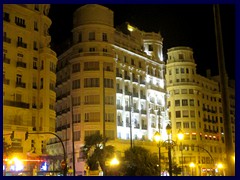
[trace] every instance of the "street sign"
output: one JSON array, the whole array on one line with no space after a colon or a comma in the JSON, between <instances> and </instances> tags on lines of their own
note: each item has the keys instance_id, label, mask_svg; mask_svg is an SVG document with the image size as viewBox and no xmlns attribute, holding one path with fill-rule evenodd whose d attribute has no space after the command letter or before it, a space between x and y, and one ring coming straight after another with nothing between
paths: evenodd
<instances>
[{"instance_id":1,"label":"street sign","mask_svg":"<svg viewBox=\"0 0 240 180\"><path fill-rule=\"evenodd\" d=\"M61 168L64 169L65 169L66 165L66 163L67 162L63 161L61 163Z\"/></svg>"}]
</instances>

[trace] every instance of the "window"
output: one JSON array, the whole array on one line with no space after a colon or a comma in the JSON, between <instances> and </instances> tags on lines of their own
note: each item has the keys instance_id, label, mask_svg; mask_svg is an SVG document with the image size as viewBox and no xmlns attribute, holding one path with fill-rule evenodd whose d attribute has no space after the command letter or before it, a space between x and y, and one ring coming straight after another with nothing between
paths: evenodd
<instances>
[{"instance_id":1,"label":"window","mask_svg":"<svg viewBox=\"0 0 240 180\"><path fill-rule=\"evenodd\" d=\"M153 51L153 46L152 45L148 45L148 49L149 51Z\"/></svg>"},{"instance_id":2,"label":"window","mask_svg":"<svg viewBox=\"0 0 240 180\"><path fill-rule=\"evenodd\" d=\"M99 87L100 83L99 85L99 78L85 78L84 81L84 85L85 89L87 87Z\"/></svg>"},{"instance_id":3,"label":"window","mask_svg":"<svg viewBox=\"0 0 240 180\"><path fill-rule=\"evenodd\" d=\"M106 96L105 99L105 104L112 105L116 104L114 102L114 97L112 96ZM119 102L119 104L120 104L120 103Z\"/></svg>"},{"instance_id":4,"label":"window","mask_svg":"<svg viewBox=\"0 0 240 180\"><path fill-rule=\"evenodd\" d=\"M87 95L89 96L85 96L85 104L100 104L100 96L98 95Z\"/></svg>"},{"instance_id":5,"label":"window","mask_svg":"<svg viewBox=\"0 0 240 180\"><path fill-rule=\"evenodd\" d=\"M56 72L56 65L52 62L50 60L50 71L54 73Z\"/></svg>"},{"instance_id":6,"label":"window","mask_svg":"<svg viewBox=\"0 0 240 180\"><path fill-rule=\"evenodd\" d=\"M85 113L85 122L100 122L100 112L92 112L90 113Z\"/></svg>"},{"instance_id":7,"label":"window","mask_svg":"<svg viewBox=\"0 0 240 180\"><path fill-rule=\"evenodd\" d=\"M34 9L37 11L39 11L39 4L35 4Z\"/></svg>"},{"instance_id":8,"label":"window","mask_svg":"<svg viewBox=\"0 0 240 180\"><path fill-rule=\"evenodd\" d=\"M74 141L80 141L80 135L81 137L80 131L74 131Z\"/></svg>"},{"instance_id":9,"label":"window","mask_svg":"<svg viewBox=\"0 0 240 180\"><path fill-rule=\"evenodd\" d=\"M10 18L9 13L4 12L4 13L3 17L4 21L10 22Z\"/></svg>"},{"instance_id":10,"label":"window","mask_svg":"<svg viewBox=\"0 0 240 180\"><path fill-rule=\"evenodd\" d=\"M196 128L196 123L193 121L191 121L191 128L195 128L194 129Z\"/></svg>"},{"instance_id":11,"label":"window","mask_svg":"<svg viewBox=\"0 0 240 180\"><path fill-rule=\"evenodd\" d=\"M174 94L179 94L179 89L175 89L177 90L174 90Z\"/></svg>"},{"instance_id":12,"label":"window","mask_svg":"<svg viewBox=\"0 0 240 180\"><path fill-rule=\"evenodd\" d=\"M197 138L196 139L196 134L192 134L192 140L196 140Z\"/></svg>"},{"instance_id":13,"label":"window","mask_svg":"<svg viewBox=\"0 0 240 180\"><path fill-rule=\"evenodd\" d=\"M181 116L181 111L177 111L175 112L176 114L176 118L180 118Z\"/></svg>"},{"instance_id":14,"label":"window","mask_svg":"<svg viewBox=\"0 0 240 180\"><path fill-rule=\"evenodd\" d=\"M73 106L77 106L80 105L81 98L79 97L81 96L76 96L78 97L73 97L72 101L73 99L73 104L72 102Z\"/></svg>"},{"instance_id":15,"label":"window","mask_svg":"<svg viewBox=\"0 0 240 180\"><path fill-rule=\"evenodd\" d=\"M169 75L172 75L172 71L170 69L169 71Z\"/></svg>"},{"instance_id":16,"label":"window","mask_svg":"<svg viewBox=\"0 0 240 180\"><path fill-rule=\"evenodd\" d=\"M96 49L94 47L90 47L92 48L89 48L90 53L91 52L95 52Z\"/></svg>"},{"instance_id":17,"label":"window","mask_svg":"<svg viewBox=\"0 0 240 180\"><path fill-rule=\"evenodd\" d=\"M33 59L33 69L37 69L37 62L38 60L35 56Z\"/></svg>"},{"instance_id":18,"label":"window","mask_svg":"<svg viewBox=\"0 0 240 180\"><path fill-rule=\"evenodd\" d=\"M95 40L95 32L90 32L89 35L89 40Z\"/></svg>"},{"instance_id":19,"label":"window","mask_svg":"<svg viewBox=\"0 0 240 180\"><path fill-rule=\"evenodd\" d=\"M175 69L176 74L179 74L179 69Z\"/></svg>"},{"instance_id":20,"label":"window","mask_svg":"<svg viewBox=\"0 0 240 180\"><path fill-rule=\"evenodd\" d=\"M194 99L190 99L189 102L190 100L190 106L194 106Z\"/></svg>"},{"instance_id":21,"label":"window","mask_svg":"<svg viewBox=\"0 0 240 180\"><path fill-rule=\"evenodd\" d=\"M186 68L186 73L189 74L189 70L190 69Z\"/></svg>"},{"instance_id":22,"label":"window","mask_svg":"<svg viewBox=\"0 0 240 180\"><path fill-rule=\"evenodd\" d=\"M189 128L189 122L183 122L183 128ZM185 136L184 136L184 139L185 139ZM186 134L185 134L186 135Z\"/></svg>"},{"instance_id":23,"label":"window","mask_svg":"<svg viewBox=\"0 0 240 180\"><path fill-rule=\"evenodd\" d=\"M184 58L183 54L179 54L179 59L184 59Z\"/></svg>"},{"instance_id":24,"label":"window","mask_svg":"<svg viewBox=\"0 0 240 180\"><path fill-rule=\"evenodd\" d=\"M181 94L187 94L187 89L182 89L181 92Z\"/></svg>"},{"instance_id":25,"label":"window","mask_svg":"<svg viewBox=\"0 0 240 180\"><path fill-rule=\"evenodd\" d=\"M105 121L108 122L114 122L114 113L105 113Z\"/></svg>"},{"instance_id":26,"label":"window","mask_svg":"<svg viewBox=\"0 0 240 180\"><path fill-rule=\"evenodd\" d=\"M182 106L188 106L188 100L186 99L182 99Z\"/></svg>"},{"instance_id":27,"label":"window","mask_svg":"<svg viewBox=\"0 0 240 180\"><path fill-rule=\"evenodd\" d=\"M195 111L194 110L190 110L190 117L195 117Z\"/></svg>"},{"instance_id":28,"label":"window","mask_svg":"<svg viewBox=\"0 0 240 180\"><path fill-rule=\"evenodd\" d=\"M181 129L181 122L176 122L176 129Z\"/></svg>"},{"instance_id":29,"label":"window","mask_svg":"<svg viewBox=\"0 0 240 180\"><path fill-rule=\"evenodd\" d=\"M17 25L25 28L26 27L25 22L25 20L21 18L17 17L15 17L15 24Z\"/></svg>"},{"instance_id":30,"label":"window","mask_svg":"<svg viewBox=\"0 0 240 180\"><path fill-rule=\"evenodd\" d=\"M103 33L102 36L102 40L104 41L108 41L107 38L107 33Z\"/></svg>"},{"instance_id":31,"label":"window","mask_svg":"<svg viewBox=\"0 0 240 180\"><path fill-rule=\"evenodd\" d=\"M135 66L134 65L134 59L131 59L131 65Z\"/></svg>"},{"instance_id":32,"label":"window","mask_svg":"<svg viewBox=\"0 0 240 180\"><path fill-rule=\"evenodd\" d=\"M184 110L182 111L183 117L189 117L189 113L188 110Z\"/></svg>"},{"instance_id":33,"label":"window","mask_svg":"<svg viewBox=\"0 0 240 180\"><path fill-rule=\"evenodd\" d=\"M175 106L180 106L180 100L175 100Z\"/></svg>"},{"instance_id":34,"label":"window","mask_svg":"<svg viewBox=\"0 0 240 180\"><path fill-rule=\"evenodd\" d=\"M38 31L38 25L37 21L34 21L34 30L37 31Z\"/></svg>"},{"instance_id":35,"label":"window","mask_svg":"<svg viewBox=\"0 0 240 180\"><path fill-rule=\"evenodd\" d=\"M114 88L113 83L113 79L106 79L105 77L104 82L104 87L109 88Z\"/></svg>"},{"instance_id":36,"label":"window","mask_svg":"<svg viewBox=\"0 0 240 180\"><path fill-rule=\"evenodd\" d=\"M35 40L33 43L33 48L34 50L38 50L37 43Z\"/></svg>"},{"instance_id":37,"label":"window","mask_svg":"<svg viewBox=\"0 0 240 180\"><path fill-rule=\"evenodd\" d=\"M184 68L181 68L181 72L183 75L184 71Z\"/></svg>"},{"instance_id":38,"label":"window","mask_svg":"<svg viewBox=\"0 0 240 180\"><path fill-rule=\"evenodd\" d=\"M80 63L75 63L77 64L73 64L72 67L72 73L80 72Z\"/></svg>"},{"instance_id":39,"label":"window","mask_svg":"<svg viewBox=\"0 0 240 180\"><path fill-rule=\"evenodd\" d=\"M72 83L72 89L74 90L75 89L79 89L80 87L80 79L76 79L78 80L73 80Z\"/></svg>"},{"instance_id":40,"label":"window","mask_svg":"<svg viewBox=\"0 0 240 180\"><path fill-rule=\"evenodd\" d=\"M81 121L81 114L77 113L79 114L74 114L73 117L73 122L76 123L80 123Z\"/></svg>"},{"instance_id":41,"label":"window","mask_svg":"<svg viewBox=\"0 0 240 180\"><path fill-rule=\"evenodd\" d=\"M84 71L88 71L99 70L99 62L84 62Z\"/></svg>"}]
</instances>

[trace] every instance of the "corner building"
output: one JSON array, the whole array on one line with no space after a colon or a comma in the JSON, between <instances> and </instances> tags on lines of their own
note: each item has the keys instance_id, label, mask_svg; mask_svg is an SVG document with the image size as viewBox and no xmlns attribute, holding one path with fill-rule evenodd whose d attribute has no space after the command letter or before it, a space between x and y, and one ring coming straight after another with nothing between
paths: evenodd
<instances>
[{"instance_id":1,"label":"corner building","mask_svg":"<svg viewBox=\"0 0 240 180\"><path fill-rule=\"evenodd\" d=\"M56 96L55 92L56 76L56 66L57 60L56 53L50 49L51 36L47 33L52 21L47 17L50 5L44 4L4 4L3 7L3 141L11 145L14 150L14 155L21 159L35 160L35 158L46 154L46 142L50 139L50 134L31 134L25 141L25 133L55 132L55 126L56 114L54 109ZM34 165L29 161L25 161L23 165L24 171L31 171ZM6 171L12 171L8 165L4 162ZM10 138L11 132L14 132L14 136ZM10 159L11 157L3 157Z\"/></svg>"},{"instance_id":2,"label":"corner building","mask_svg":"<svg viewBox=\"0 0 240 180\"><path fill-rule=\"evenodd\" d=\"M165 64L162 57L162 36L158 33L148 33L141 31L127 23L122 30L118 30L113 27L113 12L109 9L100 5L90 4L92 5L85 5L76 10L74 14L72 34L73 43L67 50L58 57L57 73L56 100L56 112L57 116L56 125L56 131L63 139L68 157L68 165L71 166L73 161L72 156L73 149L72 140L74 138L76 170L76 175L83 174L85 168L80 149L84 144L84 137L98 132L110 139L109 143L115 146L118 155L122 155L125 149L130 148L130 139L132 139L133 144L147 146L157 151L154 143L154 147L151 141L154 133L165 128L169 120L167 116L164 75ZM48 145L50 154L60 154L60 143L55 139L51 139Z\"/></svg>"},{"instance_id":3,"label":"corner building","mask_svg":"<svg viewBox=\"0 0 240 180\"><path fill-rule=\"evenodd\" d=\"M225 168L226 166L225 138L224 134L223 113L221 98L221 93L219 87L218 81L213 78L207 78L197 74L196 71L196 66L193 56L193 52L191 48L187 47L175 47L168 49L168 57L166 67L166 82L168 97L167 102L169 110L169 119L171 120L172 126L173 139L177 140L177 134L180 128L184 134L184 140L181 142L177 142L178 145L173 149L175 149L173 157L175 162L177 162L180 167L183 166L183 171L184 175L191 175L191 174L199 176L218 175L224 175L224 169L219 169L217 168L217 164L221 162ZM235 102L233 102L234 92L232 87L230 93L231 105L230 103L231 109L235 107ZM234 110L231 110L231 119L233 131L233 138L234 136L234 120L235 122ZM195 165L192 169L189 165L192 161ZM213 170L214 168L219 170L215 172Z\"/></svg>"}]
</instances>

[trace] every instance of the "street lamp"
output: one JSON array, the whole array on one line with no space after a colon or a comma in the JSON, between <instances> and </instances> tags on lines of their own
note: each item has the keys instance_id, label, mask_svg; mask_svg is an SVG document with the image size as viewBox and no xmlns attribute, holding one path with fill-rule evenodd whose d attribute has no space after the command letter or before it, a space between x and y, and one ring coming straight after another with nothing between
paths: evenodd
<instances>
[{"instance_id":1,"label":"street lamp","mask_svg":"<svg viewBox=\"0 0 240 180\"><path fill-rule=\"evenodd\" d=\"M159 176L161 176L161 146L160 148L161 134L158 132L157 131L154 135L154 140L159 144L157 144L159 152L159 160L158 158L159 162L158 161L159 164Z\"/></svg>"},{"instance_id":2,"label":"street lamp","mask_svg":"<svg viewBox=\"0 0 240 180\"><path fill-rule=\"evenodd\" d=\"M195 165L192 161L189 166L190 166L192 173L192 177L193 175L193 169L195 166Z\"/></svg>"},{"instance_id":3,"label":"street lamp","mask_svg":"<svg viewBox=\"0 0 240 180\"><path fill-rule=\"evenodd\" d=\"M218 163L217 165L218 171L219 169L219 174L220 176L224 174L222 173L223 171L222 172L223 166L223 164L222 163Z\"/></svg>"},{"instance_id":4,"label":"street lamp","mask_svg":"<svg viewBox=\"0 0 240 180\"><path fill-rule=\"evenodd\" d=\"M178 138L180 141L180 145L181 155L182 159L181 157L182 161L181 160L182 167L182 176L184 176L183 162L183 149L182 140L184 139L184 135L181 129L179 129L178 134Z\"/></svg>"},{"instance_id":5,"label":"street lamp","mask_svg":"<svg viewBox=\"0 0 240 180\"><path fill-rule=\"evenodd\" d=\"M168 140L168 152L169 166L169 176L172 176L172 164L171 149L171 141L170 137L171 131L171 127L169 123L166 127L166 129L168 137L167 142Z\"/></svg>"}]
</instances>

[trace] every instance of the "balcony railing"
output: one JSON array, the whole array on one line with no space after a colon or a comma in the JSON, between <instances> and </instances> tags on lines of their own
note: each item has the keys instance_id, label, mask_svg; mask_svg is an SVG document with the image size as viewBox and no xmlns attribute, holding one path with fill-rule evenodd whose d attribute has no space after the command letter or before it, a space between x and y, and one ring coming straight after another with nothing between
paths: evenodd
<instances>
[{"instance_id":1,"label":"balcony railing","mask_svg":"<svg viewBox=\"0 0 240 180\"><path fill-rule=\"evenodd\" d=\"M16 82L16 87L26 88L26 83L18 82Z\"/></svg>"},{"instance_id":2,"label":"balcony railing","mask_svg":"<svg viewBox=\"0 0 240 180\"><path fill-rule=\"evenodd\" d=\"M22 42L17 42L17 47L27 48L27 44Z\"/></svg>"},{"instance_id":3,"label":"balcony railing","mask_svg":"<svg viewBox=\"0 0 240 180\"><path fill-rule=\"evenodd\" d=\"M29 103L19 102L18 101L4 100L4 105L9 106L11 106L16 107L29 109Z\"/></svg>"},{"instance_id":4,"label":"balcony railing","mask_svg":"<svg viewBox=\"0 0 240 180\"><path fill-rule=\"evenodd\" d=\"M25 63L21 61L17 61L16 66L17 67L27 68L26 67L26 63Z\"/></svg>"},{"instance_id":5,"label":"balcony railing","mask_svg":"<svg viewBox=\"0 0 240 180\"><path fill-rule=\"evenodd\" d=\"M3 41L10 44L11 43L11 39L5 36L4 38L3 36Z\"/></svg>"}]
</instances>

